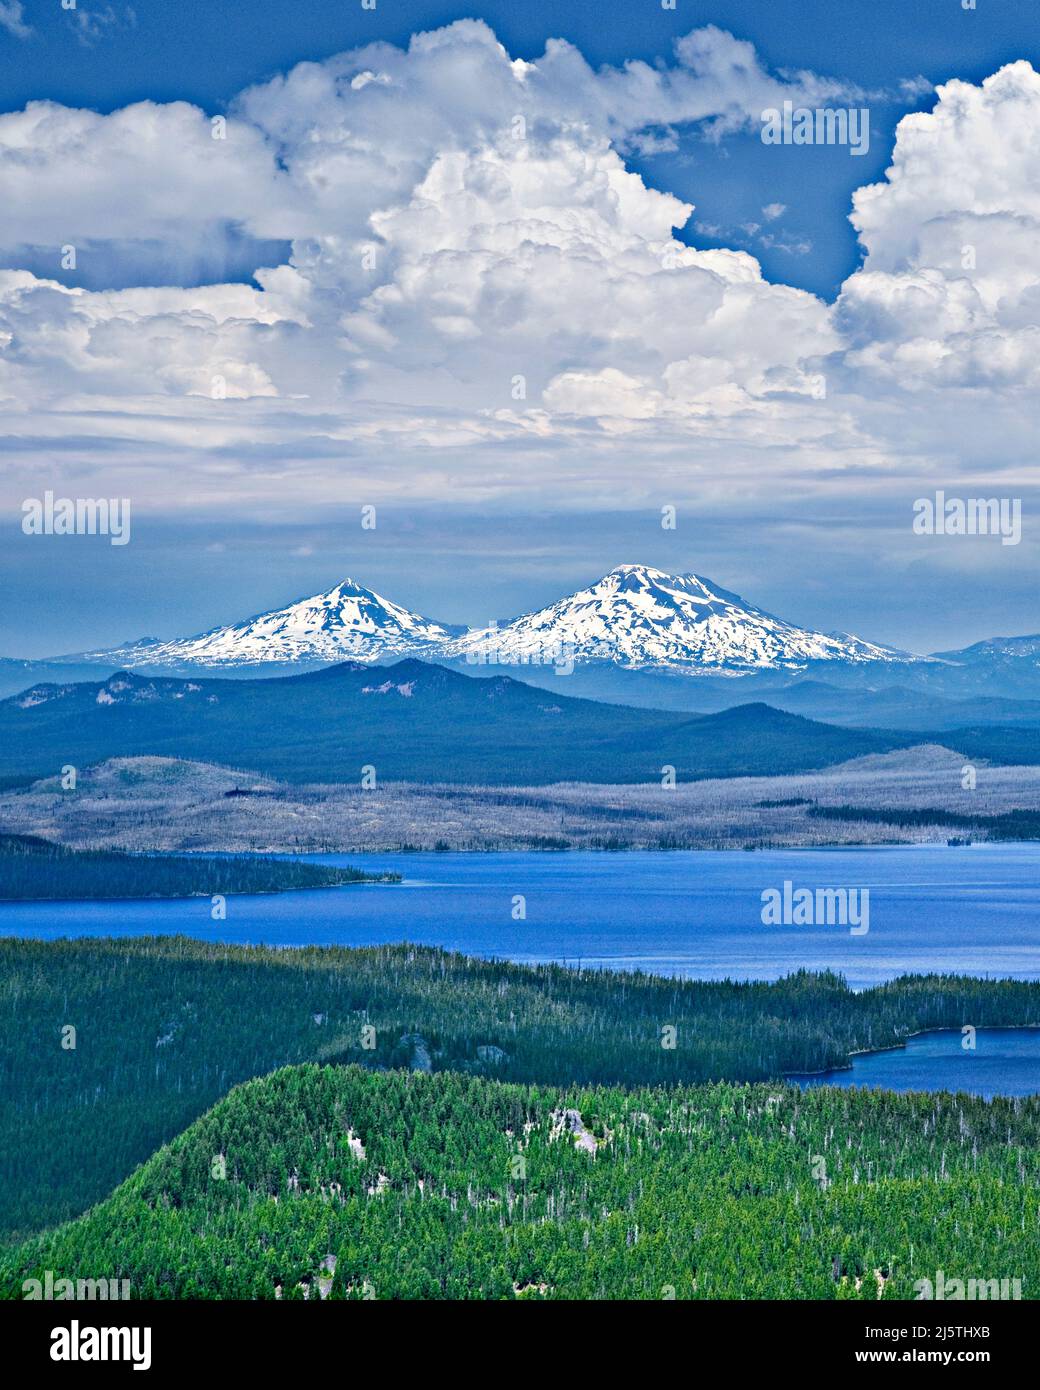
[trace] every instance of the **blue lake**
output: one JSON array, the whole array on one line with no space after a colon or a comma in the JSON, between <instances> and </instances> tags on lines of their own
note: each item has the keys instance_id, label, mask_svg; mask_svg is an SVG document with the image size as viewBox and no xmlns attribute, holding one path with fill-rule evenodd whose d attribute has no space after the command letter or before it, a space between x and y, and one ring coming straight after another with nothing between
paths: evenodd
<instances>
[{"instance_id":1,"label":"blue lake","mask_svg":"<svg viewBox=\"0 0 1040 1390\"><path fill-rule=\"evenodd\" d=\"M1040 980L1040 843L754 852L686 852L443 854L329 856L330 861L404 873L405 884L228 898L226 921L212 921L209 900L0 904L0 934L39 937L181 933L204 939L283 946L314 944L362 945L406 940L523 962L553 961L699 978L774 979L801 967L841 971L857 989L906 973L946 972ZM839 925L779 926L762 923L762 891L782 888L786 879L796 887L869 889L869 930L860 936ZM526 916L517 919L519 896Z\"/></svg>"},{"instance_id":2,"label":"blue lake","mask_svg":"<svg viewBox=\"0 0 1040 1390\"><path fill-rule=\"evenodd\" d=\"M989 1099L995 1096L1024 1096L1040 1093L1040 1029L983 1029L976 1032L974 1049L965 1049L960 1031L931 1032L909 1039L906 1047L852 1057L852 1069L809 1077L789 1078L804 1086L880 1087L897 1091L929 1091L941 1089L966 1092Z\"/></svg>"}]
</instances>

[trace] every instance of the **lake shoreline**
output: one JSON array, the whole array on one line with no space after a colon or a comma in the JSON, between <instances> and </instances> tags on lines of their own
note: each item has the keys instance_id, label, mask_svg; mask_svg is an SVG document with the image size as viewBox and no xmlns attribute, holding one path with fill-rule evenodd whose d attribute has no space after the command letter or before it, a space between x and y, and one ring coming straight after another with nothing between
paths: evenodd
<instances>
[{"instance_id":1,"label":"lake shoreline","mask_svg":"<svg viewBox=\"0 0 1040 1390\"><path fill-rule=\"evenodd\" d=\"M851 1058L876 1055L888 1052L906 1051L908 1042L913 1039L926 1036L961 1032L959 1028L953 1026L945 1028L927 1028L908 1033L904 1041L873 1048L854 1049L848 1053L849 1062L844 1066L836 1066L813 1071L799 1072L785 1072L781 1074L783 1081L850 1072L854 1070ZM1040 1024L995 1024L984 1027L986 1032L1009 1031L1040 1031ZM978 978L969 976L962 976L958 978Z\"/></svg>"},{"instance_id":2,"label":"lake shoreline","mask_svg":"<svg viewBox=\"0 0 1040 1390\"><path fill-rule=\"evenodd\" d=\"M37 903L45 904L94 903L126 903L139 902L146 903L196 901L212 898L212 894L202 891L194 893L174 894L138 894L93 896L76 898L39 896L23 897L0 897L0 907ZM405 886L403 880L390 878L380 880L375 878L353 882L335 883L321 885L288 885L282 888L247 890L226 890L220 895L228 899L278 897L291 893L332 891L340 889Z\"/></svg>"},{"instance_id":3,"label":"lake shoreline","mask_svg":"<svg viewBox=\"0 0 1040 1390\"><path fill-rule=\"evenodd\" d=\"M845 1078L855 1071L854 1059L872 1058L892 1053L906 1054L911 1050L908 1045L915 1039L937 1038L949 1034L960 1034L963 1030L957 1026L921 1028L907 1034L903 1041L878 1047L855 1049L849 1052L847 1065L807 1071L785 1072L781 1076L784 1083L798 1086L802 1091L811 1088L807 1083L827 1084L826 1077ZM964 1087L957 1086L940 1088L919 1086L895 1087L881 1079L869 1078L854 1084L866 1089L913 1091L919 1090L931 1094L937 1089L947 1089L954 1093L965 1091ZM1028 1033L1040 1036L1040 1023L1026 1024L986 1024L976 1031L987 1034L1014 1033ZM994 1092L986 1099L1011 1098L1019 1094L1040 1095L1040 1060L1039 1058L1035 1089L1024 1093L1008 1093ZM836 1082L840 1090L846 1088L845 1082ZM978 1095L983 1093L971 1091L967 1093Z\"/></svg>"},{"instance_id":4,"label":"lake shoreline","mask_svg":"<svg viewBox=\"0 0 1040 1390\"><path fill-rule=\"evenodd\" d=\"M951 838L1004 844L1019 816L1023 834L1035 833L1040 809L1040 765L987 767L984 792L969 792L960 785L964 757L938 745L895 755L869 756L828 769L770 776L682 780L666 788L659 783L557 782L533 785L382 781L374 788L328 783L288 783L254 773L171 758L114 759L85 768L74 794L41 781L19 790L0 790L0 822L11 832L34 833L76 849L135 851L304 854L525 853L540 857L568 852L693 851L945 846Z\"/></svg>"},{"instance_id":5,"label":"lake shoreline","mask_svg":"<svg viewBox=\"0 0 1040 1390\"><path fill-rule=\"evenodd\" d=\"M193 856L242 856L311 859L335 855L383 855L406 858L429 854L460 855L479 857L502 854L522 854L537 858L584 854L607 857L622 854L691 854L795 852L813 853L826 851L920 849L976 849L996 846L1040 844L1040 840L1024 839L1013 840L981 836L976 839L951 841L944 837L914 839L888 838L873 840L823 840L810 843L773 841L743 845L695 844L674 845L629 843L607 846L573 842L557 846L517 845L468 846L441 848L435 846L387 846L355 845L333 849L306 849L271 847L260 850L222 849L208 847L144 852Z\"/></svg>"}]
</instances>

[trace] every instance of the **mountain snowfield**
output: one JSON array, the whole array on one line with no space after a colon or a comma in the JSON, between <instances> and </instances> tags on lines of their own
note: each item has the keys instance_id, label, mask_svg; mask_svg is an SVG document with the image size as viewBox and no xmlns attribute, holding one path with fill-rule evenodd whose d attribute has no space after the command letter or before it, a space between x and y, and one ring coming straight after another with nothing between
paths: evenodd
<instances>
[{"instance_id":1,"label":"mountain snowfield","mask_svg":"<svg viewBox=\"0 0 1040 1390\"><path fill-rule=\"evenodd\" d=\"M467 632L409 611L349 578L328 591L239 623L180 640L148 639L112 650L85 653L83 660L113 662L131 667L205 667L211 669L279 664L306 664L352 660L368 662L409 655L473 665L580 664L607 662L623 668L728 673L800 668L818 661L855 664L911 661L909 655L844 634L826 634L796 626L756 607L705 578L692 574L675 576L647 566L628 564L618 566L594 584L548 606L505 623Z\"/></svg>"},{"instance_id":2,"label":"mountain snowfield","mask_svg":"<svg viewBox=\"0 0 1040 1390\"><path fill-rule=\"evenodd\" d=\"M744 671L802 667L809 661L873 662L906 661L908 655L846 635L827 635L790 624L696 574L674 576L647 566L627 564L618 566L593 585L536 612L519 617L504 626L471 633L446 645L443 655L506 665L606 661L631 669L657 667L719 671Z\"/></svg>"},{"instance_id":3,"label":"mountain snowfield","mask_svg":"<svg viewBox=\"0 0 1040 1390\"><path fill-rule=\"evenodd\" d=\"M149 639L112 650L83 654L87 661L112 661L136 668L194 666L213 668L259 665L267 663L292 664L354 660L373 662L383 657L400 656L437 648L459 631L405 609L348 578L331 589L235 625L220 627L190 638L167 641Z\"/></svg>"}]
</instances>

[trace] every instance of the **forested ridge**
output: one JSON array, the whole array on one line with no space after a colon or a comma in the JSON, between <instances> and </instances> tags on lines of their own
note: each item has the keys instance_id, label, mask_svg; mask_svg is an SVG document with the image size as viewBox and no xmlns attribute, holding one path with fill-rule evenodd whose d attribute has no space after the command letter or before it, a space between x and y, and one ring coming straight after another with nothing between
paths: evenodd
<instances>
[{"instance_id":1,"label":"forested ridge","mask_svg":"<svg viewBox=\"0 0 1040 1390\"><path fill-rule=\"evenodd\" d=\"M712 1080L755 1081L843 1065L853 1050L891 1045L923 1028L1040 1024L1040 985L942 976L908 977L857 995L836 975L799 973L775 983L698 982L479 960L415 945L274 950L169 938L0 941L0 1232L23 1235L77 1215L96 1202L235 1085L288 1064L314 1062L359 1063L370 1070L417 1066L538 1085L688 1086Z\"/></svg>"},{"instance_id":2,"label":"forested ridge","mask_svg":"<svg viewBox=\"0 0 1040 1390\"><path fill-rule=\"evenodd\" d=\"M913 1298L918 1278L1019 1279L1026 1298L1040 1285L1040 1099L985 1102L960 1096L721 1084L697 1087L572 1089L502 1083L448 1072L433 1075L302 1065L242 1085L146 1163L106 1201L78 1221L0 1256L0 1293L20 1298L24 1279L55 1277L125 1278L138 1298L647 1298Z\"/></svg>"},{"instance_id":3,"label":"forested ridge","mask_svg":"<svg viewBox=\"0 0 1040 1390\"><path fill-rule=\"evenodd\" d=\"M903 826L931 827L936 826L982 831L988 839L1018 841L1040 839L1040 811L1027 808L1016 808L994 814L957 812L935 807L907 808L866 807L847 805L811 806L806 813L813 818L852 822L860 821Z\"/></svg>"},{"instance_id":4,"label":"forested ridge","mask_svg":"<svg viewBox=\"0 0 1040 1390\"><path fill-rule=\"evenodd\" d=\"M275 892L306 888L324 888L364 882L396 880L398 875L372 875L353 868L261 856L197 856L94 850L73 850L34 835L0 834L0 900L74 900L183 897Z\"/></svg>"},{"instance_id":5,"label":"forested ridge","mask_svg":"<svg viewBox=\"0 0 1040 1390\"><path fill-rule=\"evenodd\" d=\"M659 784L662 764L674 765L679 780L717 776L768 775L814 769L920 742L920 736L826 725L756 703L705 716L577 699L556 688L551 694L504 675L479 678L432 663L407 658L384 668L377 688L370 669L348 661L307 673L264 679L172 678L120 672L104 681L37 686L15 698L0 701L0 776L48 778L69 759L80 768L112 758L163 756L228 765L294 782L337 782L358 785L365 765L376 766L380 783L399 781L513 785L584 781Z\"/></svg>"}]
</instances>

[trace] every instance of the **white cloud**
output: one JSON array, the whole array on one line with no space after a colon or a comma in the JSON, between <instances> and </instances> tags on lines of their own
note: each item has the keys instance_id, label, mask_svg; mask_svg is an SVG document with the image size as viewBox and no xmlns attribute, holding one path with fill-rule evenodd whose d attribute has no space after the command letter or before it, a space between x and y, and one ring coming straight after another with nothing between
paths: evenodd
<instances>
[{"instance_id":1,"label":"white cloud","mask_svg":"<svg viewBox=\"0 0 1040 1390\"><path fill-rule=\"evenodd\" d=\"M20 38L27 38L32 32L31 28L24 22L24 5L21 0L0 0L0 27L15 37Z\"/></svg>"},{"instance_id":2,"label":"white cloud","mask_svg":"<svg viewBox=\"0 0 1040 1390\"><path fill-rule=\"evenodd\" d=\"M80 43L86 47L93 47L110 33L122 27L136 27L136 18L133 9L128 7L120 14L109 4L88 9L83 0L78 4L68 13L67 17Z\"/></svg>"},{"instance_id":3,"label":"white cloud","mask_svg":"<svg viewBox=\"0 0 1040 1390\"><path fill-rule=\"evenodd\" d=\"M229 227L248 223L280 196L281 177L262 134L247 122L229 120L225 139L214 139L215 125L201 110L187 103L140 102L106 115L40 100L0 117L0 237L8 262L18 259L20 248L48 247L57 271L62 246L74 245L79 262L100 256L112 263L115 279L120 278L120 258L134 257L146 271L149 246L168 259L170 243L186 262Z\"/></svg>"},{"instance_id":4,"label":"white cloud","mask_svg":"<svg viewBox=\"0 0 1040 1390\"><path fill-rule=\"evenodd\" d=\"M852 220L867 253L862 268L845 283L839 303L839 322L854 348L849 361L916 391L929 384L970 388L1034 387L1039 379L1036 346L1040 304L1040 188L1035 176L1035 153L1040 137L1040 76L1027 61L1007 65L979 86L956 80L939 87L935 110L902 118L891 165L884 182L856 192Z\"/></svg>"},{"instance_id":5,"label":"white cloud","mask_svg":"<svg viewBox=\"0 0 1040 1390\"><path fill-rule=\"evenodd\" d=\"M592 70L572 45L553 40L537 62L514 62L483 22L465 21L414 38L406 51L383 43L294 70L241 94L222 125L188 103L140 103L105 116L42 102L0 118L0 244L13 271L0 272L0 406L21 443L11 454L11 476L20 480L39 466L39 450L74 433L82 467L118 468L160 506L236 495L269 506L293 480L294 495L349 495L354 484L428 498L521 490L589 497L590 481L645 490L659 476L676 492L718 482L783 488L785 477L884 476L976 458L980 435L961 393L986 392L991 412L1005 410L1009 391L1035 383L1040 296L1036 249L1040 199L1030 157L1040 138L1040 79L1026 63L1005 68L980 87L946 83L932 112L903 119L886 181L856 194L853 219L867 255L835 305L763 278L757 260L740 250L695 251L676 239L694 207L648 185L626 165L626 150L654 151L690 122L719 138L788 96L809 105L850 95L837 83L804 72L782 80L767 73L751 47L712 27L680 40L673 64ZM155 285L172 247L195 270L231 242L290 245L283 263L258 267L255 284ZM94 289L66 289L40 267L68 244L95 267ZM1022 405L1005 438L1029 437ZM762 216L775 223L786 209L772 202Z\"/></svg>"},{"instance_id":6,"label":"white cloud","mask_svg":"<svg viewBox=\"0 0 1040 1390\"><path fill-rule=\"evenodd\" d=\"M467 433L510 403L513 377L526 377L530 401L575 361L593 374L622 360L657 378L693 353L718 355L742 389L761 371L830 346L822 308L811 296L765 283L754 260L740 252L694 252L673 239L693 208L644 184L613 146L649 121L746 123L786 85L764 73L750 47L713 28L679 41L674 67L592 71L572 45L553 40L538 63L515 64L484 23L464 21L413 39L407 52L380 43L322 64L306 64L241 96L218 140L210 117L186 104L139 103L106 117L42 102L0 119L0 198L10 211L0 227L7 248L74 245L80 258L109 257L120 267L174 241L190 259L228 228L293 245L289 264L256 272L264 292L241 291L232 323L223 310L230 288L67 294L53 283L12 287L5 312L12 341L5 372L15 395L34 363L47 368L51 392L89 385L127 394L199 394L208 373L240 381L242 393L299 397L353 415L366 400L385 410L420 407L467 416ZM758 321L753 340L739 326L752 301Z\"/></svg>"}]
</instances>

